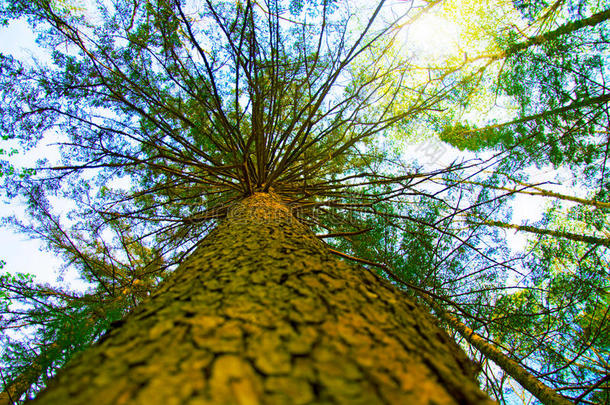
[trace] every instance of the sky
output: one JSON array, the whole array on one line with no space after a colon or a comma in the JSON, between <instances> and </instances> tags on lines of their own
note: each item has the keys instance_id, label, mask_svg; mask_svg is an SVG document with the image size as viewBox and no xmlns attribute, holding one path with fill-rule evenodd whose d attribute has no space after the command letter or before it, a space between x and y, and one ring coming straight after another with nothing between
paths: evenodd
<instances>
[{"instance_id":1,"label":"sky","mask_svg":"<svg viewBox=\"0 0 610 405\"><path fill-rule=\"evenodd\" d=\"M27 273L34 274L38 282L56 285L70 286L77 289L84 288L83 284L76 281L76 275L73 271L63 275L62 279L58 280L61 261L53 254L44 250L40 241L30 239L26 236L14 232L3 226L0 230L0 259L7 263L0 272L21 273ZM35 36L31 31L27 23L23 21L11 21L7 27L0 27L0 53L12 55L16 57L30 59L30 56L36 53L37 46L35 42ZM23 208L13 201L9 204L4 201L0 201L0 217L11 215L17 215ZM34 161L44 155L50 153L50 148L45 148L27 156L17 156L18 160L25 160Z\"/></svg>"}]
</instances>

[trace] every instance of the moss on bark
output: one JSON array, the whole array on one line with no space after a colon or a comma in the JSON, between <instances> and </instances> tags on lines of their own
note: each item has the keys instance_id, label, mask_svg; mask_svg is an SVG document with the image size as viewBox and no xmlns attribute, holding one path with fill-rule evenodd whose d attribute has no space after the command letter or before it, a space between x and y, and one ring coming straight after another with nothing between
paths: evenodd
<instances>
[{"instance_id":1,"label":"moss on bark","mask_svg":"<svg viewBox=\"0 0 610 405\"><path fill-rule=\"evenodd\" d=\"M75 359L36 400L35 404L190 404L416 404L482 404L491 402L479 389L472 373L469 360L427 312L414 304L393 286L363 268L352 266L333 257L308 229L296 221L285 204L274 194L256 193L233 208L224 222L202 240L197 249L151 297L111 330L103 340Z\"/></svg>"}]
</instances>

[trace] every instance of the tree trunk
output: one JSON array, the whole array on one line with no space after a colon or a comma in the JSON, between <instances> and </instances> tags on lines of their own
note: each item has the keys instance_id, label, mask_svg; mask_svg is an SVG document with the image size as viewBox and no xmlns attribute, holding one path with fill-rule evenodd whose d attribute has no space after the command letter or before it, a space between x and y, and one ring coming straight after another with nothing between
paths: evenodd
<instances>
[{"instance_id":1,"label":"tree trunk","mask_svg":"<svg viewBox=\"0 0 610 405\"><path fill-rule=\"evenodd\" d=\"M488 359L493 361L505 372L520 384L524 388L537 398L542 404L549 405L568 405L572 403L548 386L529 372L516 361L510 358L497 348L488 342L481 336L476 333L470 328L455 317L445 311L432 300L421 294L421 298L431 307L440 318L444 320L474 347Z\"/></svg>"},{"instance_id":2,"label":"tree trunk","mask_svg":"<svg viewBox=\"0 0 610 405\"><path fill-rule=\"evenodd\" d=\"M462 131L459 132L459 136L465 137L472 136L477 133L505 127L512 125L533 121L538 119L554 117L559 114L578 109L606 103L610 100L610 94L606 93L597 96L575 101L568 105L549 110L523 117L510 121L478 128ZM449 134L452 136L456 136L456 134Z\"/></svg>"},{"instance_id":3,"label":"tree trunk","mask_svg":"<svg viewBox=\"0 0 610 405\"><path fill-rule=\"evenodd\" d=\"M36 382L40 376L42 369L39 363L33 362L27 372L21 374L11 381L7 383L2 392L0 392L0 405L11 405L18 401L31 387Z\"/></svg>"},{"instance_id":4,"label":"tree trunk","mask_svg":"<svg viewBox=\"0 0 610 405\"><path fill-rule=\"evenodd\" d=\"M470 224L491 226L527 232L542 235L550 235L555 237L568 239L574 241L606 246L606 247L610 247L610 239L573 233L569 232L552 230L537 228L532 226L511 224L498 221L484 221L478 222L472 221L468 221Z\"/></svg>"},{"instance_id":5,"label":"tree trunk","mask_svg":"<svg viewBox=\"0 0 610 405\"><path fill-rule=\"evenodd\" d=\"M201 242L196 250L154 293L93 347L75 358L35 400L35 404L164 404L338 404L488 404L492 401L479 389L466 356L426 311L417 306L394 287L367 270L349 265L331 255L313 233L295 219L286 205L275 194L257 193L233 207L225 220Z\"/></svg>"},{"instance_id":6,"label":"tree trunk","mask_svg":"<svg viewBox=\"0 0 610 405\"><path fill-rule=\"evenodd\" d=\"M533 37L532 37L525 41L514 45L505 52L502 56L505 57L509 56L533 45L539 45L556 39L563 35L571 33L585 27L593 27L609 19L610 19L610 10L605 10L587 18L575 21L572 21L565 24L552 31Z\"/></svg>"}]
</instances>

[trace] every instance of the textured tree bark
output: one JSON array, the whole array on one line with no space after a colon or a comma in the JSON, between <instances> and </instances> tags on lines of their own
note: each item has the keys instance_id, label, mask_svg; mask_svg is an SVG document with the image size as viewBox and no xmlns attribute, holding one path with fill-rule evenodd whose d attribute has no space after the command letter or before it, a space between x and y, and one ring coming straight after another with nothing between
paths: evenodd
<instances>
[{"instance_id":1,"label":"textured tree bark","mask_svg":"<svg viewBox=\"0 0 610 405\"><path fill-rule=\"evenodd\" d=\"M273 194L257 193L233 207L224 221L201 242L196 250L151 297L111 330L103 340L73 360L35 400L35 404L187 404L192 405L215 404L488 404L492 401L479 389L471 370L471 363L446 333L436 326L431 315L415 305L394 287L367 270L349 265L332 256L310 230L294 219L288 207Z\"/></svg>"}]
</instances>

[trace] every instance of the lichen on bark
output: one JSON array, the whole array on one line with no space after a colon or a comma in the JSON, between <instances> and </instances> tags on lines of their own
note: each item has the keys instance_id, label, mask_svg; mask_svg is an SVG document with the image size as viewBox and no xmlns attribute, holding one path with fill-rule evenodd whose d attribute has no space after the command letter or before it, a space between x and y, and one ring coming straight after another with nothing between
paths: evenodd
<instances>
[{"instance_id":1,"label":"lichen on bark","mask_svg":"<svg viewBox=\"0 0 610 405\"><path fill-rule=\"evenodd\" d=\"M271 404L483 404L492 402L479 389L466 356L427 312L405 297L399 290L366 269L350 265L332 256L307 227L298 222L278 196L267 193L255 193L232 208L224 221L200 242L196 250L145 302L118 324L96 345L73 360L37 398L36 404Z\"/></svg>"}]
</instances>

